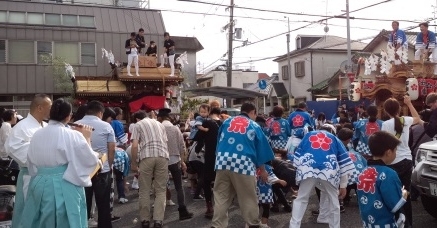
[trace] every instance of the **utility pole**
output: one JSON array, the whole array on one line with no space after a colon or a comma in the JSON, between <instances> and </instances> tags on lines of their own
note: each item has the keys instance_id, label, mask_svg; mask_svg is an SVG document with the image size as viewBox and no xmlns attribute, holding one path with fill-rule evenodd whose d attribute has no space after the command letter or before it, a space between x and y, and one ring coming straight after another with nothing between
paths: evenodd
<instances>
[{"instance_id":1,"label":"utility pole","mask_svg":"<svg viewBox=\"0 0 437 228\"><path fill-rule=\"evenodd\" d=\"M346 12L347 30L347 61L346 72L348 73L352 73L352 66L351 57L352 59L351 50L351 45L350 30L350 26L349 7L349 0L346 0ZM350 98L350 88L351 82L350 80L346 80L348 81L347 91L348 95L348 98ZM341 94L342 90L341 89L341 84L339 93Z\"/></svg>"},{"instance_id":2,"label":"utility pole","mask_svg":"<svg viewBox=\"0 0 437 228\"><path fill-rule=\"evenodd\" d=\"M234 0L231 0L230 7L229 5L230 15L230 19L228 29L229 27L228 38L228 55L227 74L227 87L232 87L232 63L233 53L233 49L234 21L233 17L234 5ZM229 108L233 107L232 106L232 98L227 98L226 101L226 106Z\"/></svg>"},{"instance_id":3,"label":"utility pole","mask_svg":"<svg viewBox=\"0 0 437 228\"><path fill-rule=\"evenodd\" d=\"M291 88L291 70L290 53L290 21L288 16L287 15L288 28L288 32L286 36L287 38L287 58L288 70L287 75L288 73L289 87L289 107L290 105L289 109L291 109L291 101L292 97Z\"/></svg>"}]
</instances>

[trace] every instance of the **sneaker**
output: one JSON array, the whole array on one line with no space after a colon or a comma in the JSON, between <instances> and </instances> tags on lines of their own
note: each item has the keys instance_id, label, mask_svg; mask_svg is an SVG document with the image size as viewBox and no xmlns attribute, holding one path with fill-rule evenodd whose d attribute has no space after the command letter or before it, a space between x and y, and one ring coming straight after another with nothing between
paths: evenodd
<instances>
[{"instance_id":1,"label":"sneaker","mask_svg":"<svg viewBox=\"0 0 437 228\"><path fill-rule=\"evenodd\" d=\"M167 206L175 206L176 204L171 200L167 200L166 203Z\"/></svg>"},{"instance_id":2,"label":"sneaker","mask_svg":"<svg viewBox=\"0 0 437 228\"><path fill-rule=\"evenodd\" d=\"M141 76L138 74L136 74L136 76Z\"/></svg>"},{"instance_id":3,"label":"sneaker","mask_svg":"<svg viewBox=\"0 0 437 228\"><path fill-rule=\"evenodd\" d=\"M149 228L150 226L150 222L145 220L144 219L141 223L141 227L144 228Z\"/></svg>"},{"instance_id":4,"label":"sneaker","mask_svg":"<svg viewBox=\"0 0 437 228\"><path fill-rule=\"evenodd\" d=\"M165 66L161 65L157 68L165 68L163 67Z\"/></svg>"},{"instance_id":5,"label":"sneaker","mask_svg":"<svg viewBox=\"0 0 437 228\"><path fill-rule=\"evenodd\" d=\"M279 212L279 206L277 205L273 205L270 209L270 211L275 212Z\"/></svg>"},{"instance_id":6,"label":"sneaker","mask_svg":"<svg viewBox=\"0 0 437 228\"><path fill-rule=\"evenodd\" d=\"M153 228L162 228L163 226L161 221L155 221Z\"/></svg>"},{"instance_id":7,"label":"sneaker","mask_svg":"<svg viewBox=\"0 0 437 228\"><path fill-rule=\"evenodd\" d=\"M285 205L283 208L284 211L287 212L292 212L292 207L289 205Z\"/></svg>"},{"instance_id":8,"label":"sneaker","mask_svg":"<svg viewBox=\"0 0 437 228\"><path fill-rule=\"evenodd\" d=\"M98 223L93 219L95 218L90 218L88 221L88 225L90 228L93 227L97 227L98 225Z\"/></svg>"},{"instance_id":9,"label":"sneaker","mask_svg":"<svg viewBox=\"0 0 437 228\"><path fill-rule=\"evenodd\" d=\"M200 195L196 196L195 197L194 195L193 200L196 201L205 200L203 199L205 198Z\"/></svg>"},{"instance_id":10,"label":"sneaker","mask_svg":"<svg viewBox=\"0 0 437 228\"><path fill-rule=\"evenodd\" d=\"M131 74L127 74L127 76L134 76Z\"/></svg>"},{"instance_id":11,"label":"sneaker","mask_svg":"<svg viewBox=\"0 0 437 228\"><path fill-rule=\"evenodd\" d=\"M342 204L340 207L340 213L344 213L345 212L345 208Z\"/></svg>"},{"instance_id":12,"label":"sneaker","mask_svg":"<svg viewBox=\"0 0 437 228\"><path fill-rule=\"evenodd\" d=\"M318 216L319 214L319 210L314 210L311 212L313 216Z\"/></svg>"},{"instance_id":13,"label":"sneaker","mask_svg":"<svg viewBox=\"0 0 437 228\"><path fill-rule=\"evenodd\" d=\"M169 77L173 77L174 75L175 74L170 74Z\"/></svg>"},{"instance_id":14,"label":"sneaker","mask_svg":"<svg viewBox=\"0 0 437 228\"><path fill-rule=\"evenodd\" d=\"M120 220L122 218L117 216L112 216L111 218L111 222L116 222Z\"/></svg>"},{"instance_id":15,"label":"sneaker","mask_svg":"<svg viewBox=\"0 0 437 228\"><path fill-rule=\"evenodd\" d=\"M124 198L120 198L119 201L120 204L123 204L128 202L128 199Z\"/></svg>"}]
</instances>

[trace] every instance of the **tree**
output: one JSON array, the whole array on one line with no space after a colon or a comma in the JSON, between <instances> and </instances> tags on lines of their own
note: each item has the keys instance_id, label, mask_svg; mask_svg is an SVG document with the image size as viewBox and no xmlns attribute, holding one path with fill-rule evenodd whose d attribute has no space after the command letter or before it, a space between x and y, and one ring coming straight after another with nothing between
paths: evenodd
<instances>
[{"instance_id":1,"label":"tree","mask_svg":"<svg viewBox=\"0 0 437 228\"><path fill-rule=\"evenodd\" d=\"M197 109L199 105L203 104L208 103L208 99L198 99L182 98L183 104L182 102L182 106L180 110L182 118L184 118L184 119L188 118L189 114L193 112L197 112L198 111Z\"/></svg>"},{"instance_id":2,"label":"tree","mask_svg":"<svg viewBox=\"0 0 437 228\"><path fill-rule=\"evenodd\" d=\"M74 83L72 84L71 78L66 74L65 65L66 62L64 58L60 57L54 57L51 55L41 55L39 56L43 62L47 64L49 64L45 67L45 71L50 71L53 77L55 85L55 91L62 94L66 94L66 97L71 99L75 96L74 95L75 90Z\"/></svg>"}]
</instances>

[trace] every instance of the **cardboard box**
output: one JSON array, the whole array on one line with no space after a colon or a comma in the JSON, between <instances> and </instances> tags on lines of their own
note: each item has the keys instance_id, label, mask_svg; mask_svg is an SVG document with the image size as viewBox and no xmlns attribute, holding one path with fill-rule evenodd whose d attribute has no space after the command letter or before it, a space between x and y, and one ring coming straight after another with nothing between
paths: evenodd
<instances>
[{"instance_id":1,"label":"cardboard box","mask_svg":"<svg viewBox=\"0 0 437 228\"><path fill-rule=\"evenodd\" d=\"M158 67L157 66L157 58L153 56L139 56L139 67L154 68Z\"/></svg>"}]
</instances>

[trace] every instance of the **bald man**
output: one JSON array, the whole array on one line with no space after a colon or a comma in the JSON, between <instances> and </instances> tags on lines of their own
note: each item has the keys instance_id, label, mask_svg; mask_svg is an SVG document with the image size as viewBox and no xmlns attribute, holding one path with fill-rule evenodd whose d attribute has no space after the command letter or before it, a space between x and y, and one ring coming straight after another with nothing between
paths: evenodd
<instances>
[{"instance_id":1,"label":"bald man","mask_svg":"<svg viewBox=\"0 0 437 228\"><path fill-rule=\"evenodd\" d=\"M21 220L22 212L24 208L24 204L30 179L27 168L27 157L29 145L32 137L35 132L47 125L43 120L48 120L50 116L50 110L52 103L51 99L46 94L37 94L32 101L30 107L30 112L27 117L14 126L10 135L5 143L5 148L8 155L14 159L20 165L20 172L17 181L17 188L16 192L14 210L12 222L12 227L18 227Z\"/></svg>"}]
</instances>

